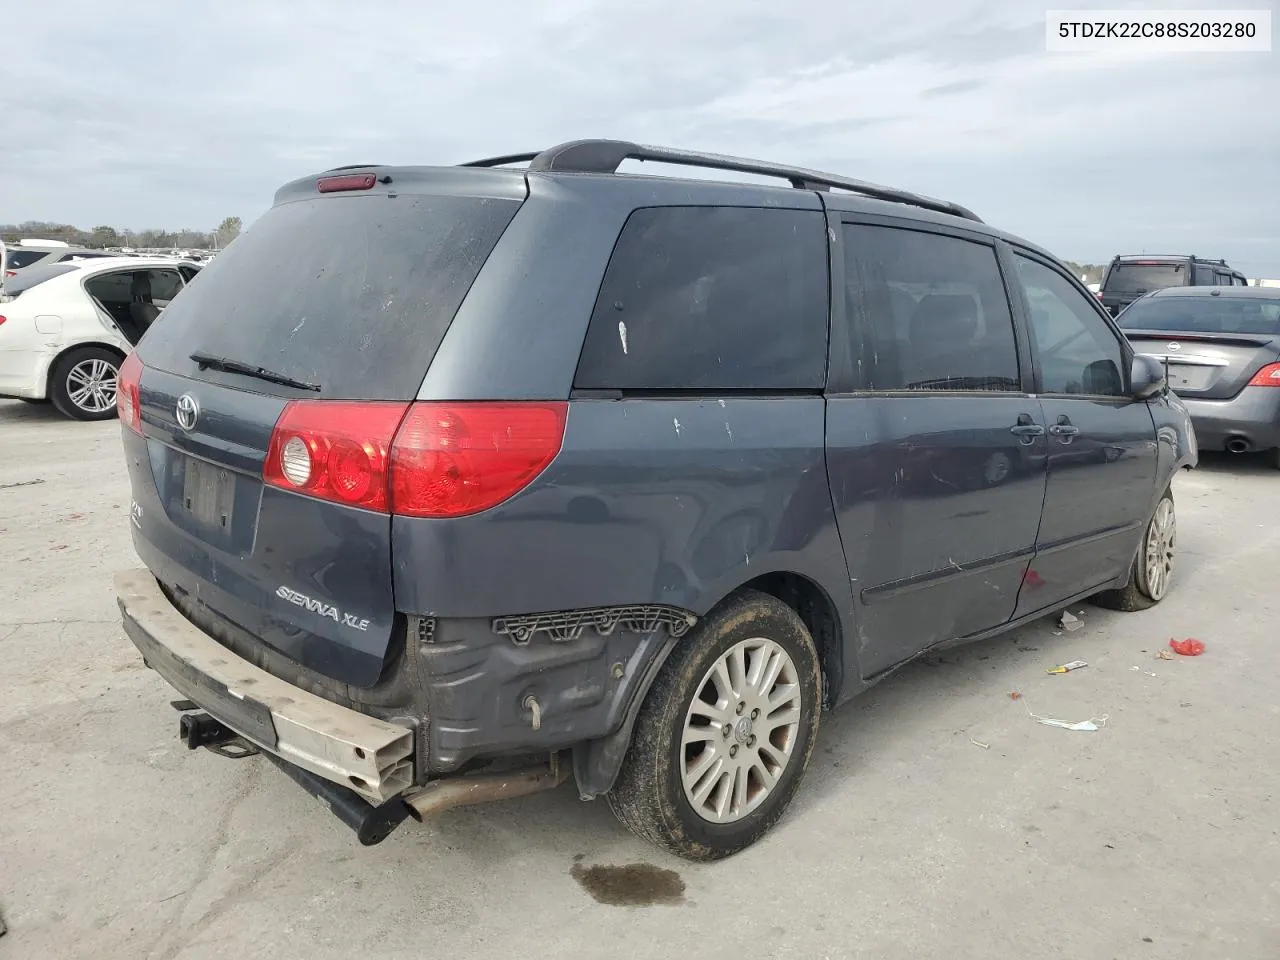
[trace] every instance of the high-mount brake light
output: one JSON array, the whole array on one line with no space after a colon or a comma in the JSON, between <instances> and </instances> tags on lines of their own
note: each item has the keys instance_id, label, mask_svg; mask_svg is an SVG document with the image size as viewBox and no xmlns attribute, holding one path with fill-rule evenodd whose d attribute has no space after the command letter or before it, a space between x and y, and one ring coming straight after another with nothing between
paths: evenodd
<instances>
[{"instance_id":1,"label":"high-mount brake light","mask_svg":"<svg viewBox=\"0 0 1280 960\"><path fill-rule=\"evenodd\" d=\"M135 352L130 352L117 371L117 382L116 399L118 418L125 427L140 435L142 431L140 417L140 380L143 369L143 365Z\"/></svg>"},{"instance_id":2,"label":"high-mount brake light","mask_svg":"<svg viewBox=\"0 0 1280 960\"><path fill-rule=\"evenodd\" d=\"M358 174L324 177L317 179L317 190L321 193L327 193L371 189L376 181L376 175L371 173Z\"/></svg>"},{"instance_id":3,"label":"high-mount brake light","mask_svg":"<svg viewBox=\"0 0 1280 960\"><path fill-rule=\"evenodd\" d=\"M425 518L460 517L480 512L508 500L530 484L557 457L563 441L568 405L564 402L420 402L416 403L305 400L288 402L274 429L262 472L266 485L320 499L396 515Z\"/></svg>"},{"instance_id":4,"label":"high-mount brake light","mask_svg":"<svg viewBox=\"0 0 1280 960\"><path fill-rule=\"evenodd\" d=\"M1271 363L1261 368L1253 377L1249 382L1248 386L1280 387L1280 363Z\"/></svg>"}]
</instances>

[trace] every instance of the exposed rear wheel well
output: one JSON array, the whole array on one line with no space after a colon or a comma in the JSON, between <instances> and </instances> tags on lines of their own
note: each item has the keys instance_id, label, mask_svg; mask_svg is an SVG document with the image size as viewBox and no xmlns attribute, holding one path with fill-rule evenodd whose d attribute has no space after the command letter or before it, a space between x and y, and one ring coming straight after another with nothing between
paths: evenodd
<instances>
[{"instance_id":1,"label":"exposed rear wheel well","mask_svg":"<svg viewBox=\"0 0 1280 960\"><path fill-rule=\"evenodd\" d=\"M826 592L816 583L803 575L787 572L765 574L743 585L742 589L753 589L773 596L785 603L799 615L809 631L817 648L823 674L823 706L830 707L838 697L843 678L843 662L840 623L837 611Z\"/></svg>"}]
</instances>

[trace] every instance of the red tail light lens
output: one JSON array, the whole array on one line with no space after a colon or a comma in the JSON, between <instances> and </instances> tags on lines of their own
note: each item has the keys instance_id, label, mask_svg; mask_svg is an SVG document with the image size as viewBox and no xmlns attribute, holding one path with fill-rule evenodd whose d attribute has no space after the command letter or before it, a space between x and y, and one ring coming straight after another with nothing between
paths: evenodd
<instances>
[{"instance_id":1,"label":"red tail light lens","mask_svg":"<svg viewBox=\"0 0 1280 960\"><path fill-rule=\"evenodd\" d=\"M324 193L371 189L376 181L376 174L364 174L346 175L321 178L317 180L317 192Z\"/></svg>"},{"instance_id":2,"label":"red tail light lens","mask_svg":"<svg viewBox=\"0 0 1280 960\"><path fill-rule=\"evenodd\" d=\"M143 369L143 365L135 352L131 352L120 366L117 375L116 403L119 420L125 427L140 435L142 432L140 418L140 380Z\"/></svg>"},{"instance_id":3,"label":"red tail light lens","mask_svg":"<svg viewBox=\"0 0 1280 960\"><path fill-rule=\"evenodd\" d=\"M264 482L272 486L306 495L386 513L390 448L397 429L409 404L392 402L292 401L285 408L275 426L264 465Z\"/></svg>"},{"instance_id":4,"label":"red tail light lens","mask_svg":"<svg viewBox=\"0 0 1280 960\"><path fill-rule=\"evenodd\" d=\"M391 504L394 514L418 517L458 517L481 512L507 500L531 483L558 455L563 441L568 405L563 402L496 402L446 403L426 402L413 405L397 433L392 451Z\"/></svg>"},{"instance_id":5,"label":"red tail light lens","mask_svg":"<svg viewBox=\"0 0 1280 960\"><path fill-rule=\"evenodd\" d=\"M1248 386L1259 386L1280 387L1280 363L1272 363L1260 369L1249 382Z\"/></svg>"},{"instance_id":6,"label":"red tail light lens","mask_svg":"<svg viewBox=\"0 0 1280 960\"><path fill-rule=\"evenodd\" d=\"M496 402L418 403L323 401L292 401L286 406L275 426L264 465L263 481L273 487L370 510L414 517L458 517L480 512L511 498L539 475L561 450L567 416L567 402Z\"/></svg>"}]
</instances>

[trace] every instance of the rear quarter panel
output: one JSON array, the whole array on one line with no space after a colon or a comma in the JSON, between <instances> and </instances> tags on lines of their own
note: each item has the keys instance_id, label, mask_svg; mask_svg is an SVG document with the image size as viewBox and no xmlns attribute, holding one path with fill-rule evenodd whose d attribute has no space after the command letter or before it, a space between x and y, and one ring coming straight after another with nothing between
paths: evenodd
<instances>
[{"instance_id":1,"label":"rear quarter panel","mask_svg":"<svg viewBox=\"0 0 1280 960\"><path fill-rule=\"evenodd\" d=\"M620 604L666 603L702 615L739 585L770 572L788 571L805 575L823 587L844 616L851 605L847 569L835 526L825 468L824 432L825 402L820 396L770 399L573 401L561 454L530 488L503 505L476 516L451 520L394 519L395 593L400 609L440 617L485 617Z\"/></svg>"}]
</instances>

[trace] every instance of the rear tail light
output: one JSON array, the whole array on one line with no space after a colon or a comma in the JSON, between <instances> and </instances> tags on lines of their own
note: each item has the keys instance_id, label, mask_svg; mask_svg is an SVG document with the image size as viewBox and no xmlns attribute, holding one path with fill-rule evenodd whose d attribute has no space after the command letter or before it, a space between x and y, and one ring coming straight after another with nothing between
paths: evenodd
<instances>
[{"instance_id":1,"label":"rear tail light","mask_svg":"<svg viewBox=\"0 0 1280 960\"><path fill-rule=\"evenodd\" d=\"M131 352L121 365L117 373L116 403L119 419L125 427L141 435L140 408L140 380L143 369L143 365L135 352Z\"/></svg>"},{"instance_id":2,"label":"rear tail light","mask_svg":"<svg viewBox=\"0 0 1280 960\"><path fill-rule=\"evenodd\" d=\"M408 405L404 403L328 401L293 401L286 405L275 426L264 466L264 481L269 485L318 498L386 513L390 446Z\"/></svg>"},{"instance_id":3,"label":"rear tail light","mask_svg":"<svg viewBox=\"0 0 1280 960\"><path fill-rule=\"evenodd\" d=\"M1280 387L1280 363L1273 363L1265 366L1258 371L1249 382L1248 386L1259 386Z\"/></svg>"},{"instance_id":4,"label":"rear tail light","mask_svg":"<svg viewBox=\"0 0 1280 960\"><path fill-rule=\"evenodd\" d=\"M0 325L4 325L2 324L6 322L6 317L2 315L0 315Z\"/></svg>"},{"instance_id":5,"label":"rear tail light","mask_svg":"<svg viewBox=\"0 0 1280 960\"><path fill-rule=\"evenodd\" d=\"M566 402L504 402L444 403L415 403L398 431L392 451L391 501L394 514L418 517L458 517L480 512L507 500L531 483L554 459L561 449L567 416Z\"/></svg>"},{"instance_id":6,"label":"rear tail light","mask_svg":"<svg viewBox=\"0 0 1280 960\"><path fill-rule=\"evenodd\" d=\"M268 485L321 499L385 513L417 517L458 517L480 512L509 499L533 481L560 452L567 415L566 402L519 402L399 403L327 401L291 401L279 417L270 442L262 478Z\"/></svg>"}]
</instances>

